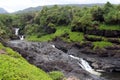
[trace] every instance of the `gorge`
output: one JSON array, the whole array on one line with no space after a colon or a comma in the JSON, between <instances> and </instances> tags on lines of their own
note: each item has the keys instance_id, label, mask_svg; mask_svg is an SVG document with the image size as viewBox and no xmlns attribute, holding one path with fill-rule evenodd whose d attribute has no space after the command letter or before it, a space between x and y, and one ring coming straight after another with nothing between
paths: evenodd
<instances>
[{"instance_id":1,"label":"gorge","mask_svg":"<svg viewBox=\"0 0 120 80\"><path fill-rule=\"evenodd\" d=\"M107 77L109 76L104 72L99 72L101 73L94 71L99 69L102 69L107 72L109 73L113 73L108 71L110 71L116 68L116 70L118 65L118 70L120 65L119 66L120 61L116 59L115 60L111 58L111 60L110 60L106 58L103 59L103 58L95 56L96 55L90 56L92 55L87 55L78 51L80 50L74 46L74 43L71 47L71 49L69 49L67 53L64 52L60 50L59 51L60 47L64 47L62 46L60 46L63 42L59 42L57 40L57 43L49 42L51 43L41 42L43 43L38 42L34 42L18 41L11 41L9 42L8 43L9 47L10 47L18 52L26 59L32 64L33 64L38 67L46 71L47 72L55 70L59 70L63 72L66 76L75 76L81 80L114 80L119 80L120 77L119 76L113 77L110 79L111 76ZM79 57L72 56L74 55L78 55L79 52ZM64 43L64 44L64 46L68 46L67 44ZM114 76L114 72L112 75ZM81 59L84 58L85 60ZM60 44L59 46L58 44L58 43ZM91 64L92 66L92 67L90 66ZM70 46L69 44L69 48ZM58 47L59 49L57 49ZM97 69L96 68L97 65ZM82 58L79 58L80 57ZM85 61L86 60L88 61ZM91 63L88 63L89 62ZM93 65L94 64L96 65Z\"/></svg>"},{"instance_id":2,"label":"gorge","mask_svg":"<svg viewBox=\"0 0 120 80\"><path fill-rule=\"evenodd\" d=\"M49 7L45 6L39 11L24 13L4 14L0 14L0 71L0 80L37 80L66 80L73 79L70 77L75 77L75 80L120 80L120 23L120 5L114 4L107 2L106 4L99 6L98 5L94 6L89 6L83 7L70 5L64 6L55 5ZM27 74L27 69L29 70Z\"/></svg>"}]
</instances>

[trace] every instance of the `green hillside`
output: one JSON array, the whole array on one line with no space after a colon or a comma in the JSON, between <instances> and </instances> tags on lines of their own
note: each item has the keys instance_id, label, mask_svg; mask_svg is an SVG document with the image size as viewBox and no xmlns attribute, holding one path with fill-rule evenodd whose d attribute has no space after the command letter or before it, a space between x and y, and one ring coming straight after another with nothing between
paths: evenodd
<instances>
[{"instance_id":1,"label":"green hillside","mask_svg":"<svg viewBox=\"0 0 120 80\"><path fill-rule=\"evenodd\" d=\"M16 52L15 53L12 49L5 47L0 43L0 80L52 80L49 76L49 75L45 73L45 72L40 69L39 69L34 66L30 64L24 59Z\"/></svg>"}]
</instances>

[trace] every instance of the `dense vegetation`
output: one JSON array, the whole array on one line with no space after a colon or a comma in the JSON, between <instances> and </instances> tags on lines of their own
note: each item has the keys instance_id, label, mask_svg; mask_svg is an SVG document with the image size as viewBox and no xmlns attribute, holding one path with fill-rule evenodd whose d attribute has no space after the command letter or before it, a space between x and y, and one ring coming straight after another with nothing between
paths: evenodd
<instances>
[{"instance_id":1,"label":"dense vegetation","mask_svg":"<svg viewBox=\"0 0 120 80\"><path fill-rule=\"evenodd\" d=\"M0 37L4 38L5 39L12 39L17 36L14 33L14 28L18 27L19 29L20 27L20 35L25 35L27 40L34 41L50 41L58 37L67 42L77 42L81 44L85 43L89 40L91 40L93 46L93 50L97 48L103 48L108 46L112 46L114 43L112 42L119 43L120 43L120 36L114 37L116 38L111 37L107 37L104 35L96 35L87 33L87 31L94 30L101 32L104 31L108 31L107 35L108 34L112 31L120 31L120 4L116 5L110 4L112 3L107 2L104 6L99 6L87 7L67 6L58 6L56 5L52 7L43 7L43 9L37 12L24 13L16 14L0 14ZM49 75L47 74L43 71L31 65L17 53L12 50L12 49L5 47L1 44L0 45L0 80L49 80L58 80L62 78L63 78L63 74L59 72L55 71L49 73Z\"/></svg>"},{"instance_id":2,"label":"dense vegetation","mask_svg":"<svg viewBox=\"0 0 120 80\"><path fill-rule=\"evenodd\" d=\"M114 5L109 2L108 2L103 6L97 6L87 7L69 6L58 6L56 5L52 7L43 7L43 9L37 12L33 12L17 14L0 14L0 36L7 39L13 39L13 37L15 37L14 33L13 28L18 27L20 28L20 35L25 35L27 40L38 41L49 41L59 36L60 37L64 40L70 42L81 42L85 41L84 36L85 35L87 34L87 30L93 30L91 29L100 30L120 30L120 4L116 5ZM67 36L64 36L65 35Z\"/></svg>"}]
</instances>

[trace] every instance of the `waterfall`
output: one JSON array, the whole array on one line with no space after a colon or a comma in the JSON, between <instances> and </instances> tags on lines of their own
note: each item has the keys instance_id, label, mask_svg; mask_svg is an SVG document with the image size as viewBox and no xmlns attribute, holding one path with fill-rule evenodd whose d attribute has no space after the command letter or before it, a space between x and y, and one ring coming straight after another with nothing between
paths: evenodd
<instances>
[{"instance_id":1,"label":"waterfall","mask_svg":"<svg viewBox=\"0 0 120 80\"><path fill-rule=\"evenodd\" d=\"M15 28L15 35L18 36L19 28Z\"/></svg>"},{"instance_id":2,"label":"waterfall","mask_svg":"<svg viewBox=\"0 0 120 80\"><path fill-rule=\"evenodd\" d=\"M51 47L55 48L55 45L51 45Z\"/></svg>"},{"instance_id":3,"label":"waterfall","mask_svg":"<svg viewBox=\"0 0 120 80\"><path fill-rule=\"evenodd\" d=\"M23 35L19 35L19 28L15 28L15 35L19 37L20 40L24 40L24 36Z\"/></svg>"},{"instance_id":4,"label":"waterfall","mask_svg":"<svg viewBox=\"0 0 120 80\"><path fill-rule=\"evenodd\" d=\"M24 36L23 35L18 37L20 37L20 40L24 40Z\"/></svg>"},{"instance_id":5,"label":"waterfall","mask_svg":"<svg viewBox=\"0 0 120 80\"><path fill-rule=\"evenodd\" d=\"M92 74L100 76L102 74L98 72L97 72L90 66L88 62L81 58L73 56L74 55L69 55L70 57L76 60L78 60L77 64L83 69L87 71Z\"/></svg>"}]
</instances>

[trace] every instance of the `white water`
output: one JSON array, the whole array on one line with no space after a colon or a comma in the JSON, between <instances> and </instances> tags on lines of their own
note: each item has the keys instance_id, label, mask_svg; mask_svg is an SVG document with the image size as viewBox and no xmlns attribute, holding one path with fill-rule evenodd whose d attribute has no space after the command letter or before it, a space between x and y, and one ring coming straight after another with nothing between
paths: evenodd
<instances>
[{"instance_id":1,"label":"white water","mask_svg":"<svg viewBox=\"0 0 120 80\"><path fill-rule=\"evenodd\" d=\"M55 48L55 45L51 45L51 47Z\"/></svg>"},{"instance_id":2,"label":"white water","mask_svg":"<svg viewBox=\"0 0 120 80\"><path fill-rule=\"evenodd\" d=\"M87 71L92 74L100 76L102 74L100 73L95 71L89 64L89 63L81 58L73 56L74 55L68 55L72 58L78 60L77 64L83 69Z\"/></svg>"},{"instance_id":3,"label":"white water","mask_svg":"<svg viewBox=\"0 0 120 80\"><path fill-rule=\"evenodd\" d=\"M20 40L24 40L24 36L23 35L19 36L19 32L19 28L15 28L15 34L17 37L18 35L20 39Z\"/></svg>"},{"instance_id":4,"label":"white water","mask_svg":"<svg viewBox=\"0 0 120 80\"><path fill-rule=\"evenodd\" d=\"M20 40L24 40L24 36L22 35L23 36L19 36Z\"/></svg>"},{"instance_id":5,"label":"white water","mask_svg":"<svg viewBox=\"0 0 120 80\"><path fill-rule=\"evenodd\" d=\"M18 36L19 28L15 28L15 35Z\"/></svg>"}]
</instances>

